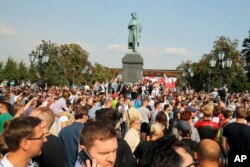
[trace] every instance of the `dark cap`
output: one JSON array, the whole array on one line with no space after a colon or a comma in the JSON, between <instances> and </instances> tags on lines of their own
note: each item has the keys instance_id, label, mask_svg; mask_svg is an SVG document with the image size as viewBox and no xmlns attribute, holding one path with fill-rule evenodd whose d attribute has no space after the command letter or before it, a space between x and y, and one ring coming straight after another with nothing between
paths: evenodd
<instances>
[{"instance_id":1,"label":"dark cap","mask_svg":"<svg viewBox=\"0 0 250 167\"><path fill-rule=\"evenodd\" d=\"M186 121L180 120L179 122L178 120L177 126L176 126L178 130L179 130L185 133L190 133L191 132L191 128L190 124Z\"/></svg>"},{"instance_id":2,"label":"dark cap","mask_svg":"<svg viewBox=\"0 0 250 167\"><path fill-rule=\"evenodd\" d=\"M187 109L188 110L192 112L196 112L196 110L193 106L189 105Z\"/></svg>"}]
</instances>

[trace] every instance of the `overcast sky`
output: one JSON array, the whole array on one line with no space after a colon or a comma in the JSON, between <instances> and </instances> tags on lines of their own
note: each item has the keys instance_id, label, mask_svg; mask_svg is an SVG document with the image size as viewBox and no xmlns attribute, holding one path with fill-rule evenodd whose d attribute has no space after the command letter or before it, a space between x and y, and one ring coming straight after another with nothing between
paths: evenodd
<instances>
[{"instance_id":1,"label":"overcast sky","mask_svg":"<svg viewBox=\"0 0 250 167\"><path fill-rule=\"evenodd\" d=\"M129 50L127 49L128 31L127 26L130 19L130 12L137 12L138 17L143 27L141 42L139 51L144 59L144 68L167 69L174 69L183 61L190 60L194 62L199 60L203 54L209 53L217 37L224 35L232 40L239 39L239 49L241 49L242 41L249 36L248 32L250 28L250 0L161 0L119 0L26 0L0 0L0 61L4 61L10 56L19 61L22 60L29 64L28 54L43 40L50 40L59 44L77 43L84 49L90 53L89 58L92 63L97 62L109 67L122 67L121 59Z\"/></svg>"}]
</instances>

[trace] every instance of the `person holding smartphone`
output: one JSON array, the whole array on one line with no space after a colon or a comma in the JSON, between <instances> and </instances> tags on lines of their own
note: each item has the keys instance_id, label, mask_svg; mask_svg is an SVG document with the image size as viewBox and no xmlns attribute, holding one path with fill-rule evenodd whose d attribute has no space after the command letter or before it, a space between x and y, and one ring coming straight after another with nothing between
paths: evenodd
<instances>
[{"instance_id":1,"label":"person holding smartphone","mask_svg":"<svg viewBox=\"0 0 250 167\"><path fill-rule=\"evenodd\" d=\"M87 123L80 133L80 150L78 159L76 163L75 167L114 167L116 158L116 154L118 147L117 138L117 134L114 127L111 125L105 122L101 121L93 121L88 123Z\"/></svg>"}]
</instances>

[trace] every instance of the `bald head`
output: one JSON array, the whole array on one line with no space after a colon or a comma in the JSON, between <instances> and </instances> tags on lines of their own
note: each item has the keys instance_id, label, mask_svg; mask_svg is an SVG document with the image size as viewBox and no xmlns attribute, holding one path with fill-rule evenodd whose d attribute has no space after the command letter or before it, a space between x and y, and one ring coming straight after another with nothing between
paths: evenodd
<instances>
[{"instance_id":1,"label":"bald head","mask_svg":"<svg viewBox=\"0 0 250 167\"><path fill-rule=\"evenodd\" d=\"M36 108L31 112L30 116L35 117L37 117L41 119L41 120L46 122L46 128L49 130L54 122L55 118L55 116L52 110L48 108L44 107L38 107L40 108Z\"/></svg>"},{"instance_id":2,"label":"bald head","mask_svg":"<svg viewBox=\"0 0 250 167\"><path fill-rule=\"evenodd\" d=\"M197 151L197 155L198 161L209 161L218 162L219 164L220 156L220 148L218 144L214 141L210 139L204 139L203 141L202 139L198 145Z\"/></svg>"}]
</instances>

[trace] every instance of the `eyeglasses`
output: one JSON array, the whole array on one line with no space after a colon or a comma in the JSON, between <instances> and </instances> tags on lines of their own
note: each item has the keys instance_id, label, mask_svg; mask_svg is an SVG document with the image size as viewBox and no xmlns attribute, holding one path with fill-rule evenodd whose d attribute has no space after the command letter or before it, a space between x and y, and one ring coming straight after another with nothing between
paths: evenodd
<instances>
[{"instance_id":1,"label":"eyeglasses","mask_svg":"<svg viewBox=\"0 0 250 167\"><path fill-rule=\"evenodd\" d=\"M193 162L189 165L185 166L186 167L198 167L198 163L197 162Z\"/></svg>"},{"instance_id":2,"label":"eyeglasses","mask_svg":"<svg viewBox=\"0 0 250 167\"><path fill-rule=\"evenodd\" d=\"M46 138L44 134L41 135L43 136L38 137L30 138L27 140L42 140L42 141Z\"/></svg>"},{"instance_id":3,"label":"eyeglasses","mask_svg":"<svg viewBox=\"0 0 250 167\"><path fill-rule=\"evenodd\" d=\"M141 124L141 121L137 121L139 122L133 122L136 124Z\"/></svg>"}]
</instances>

